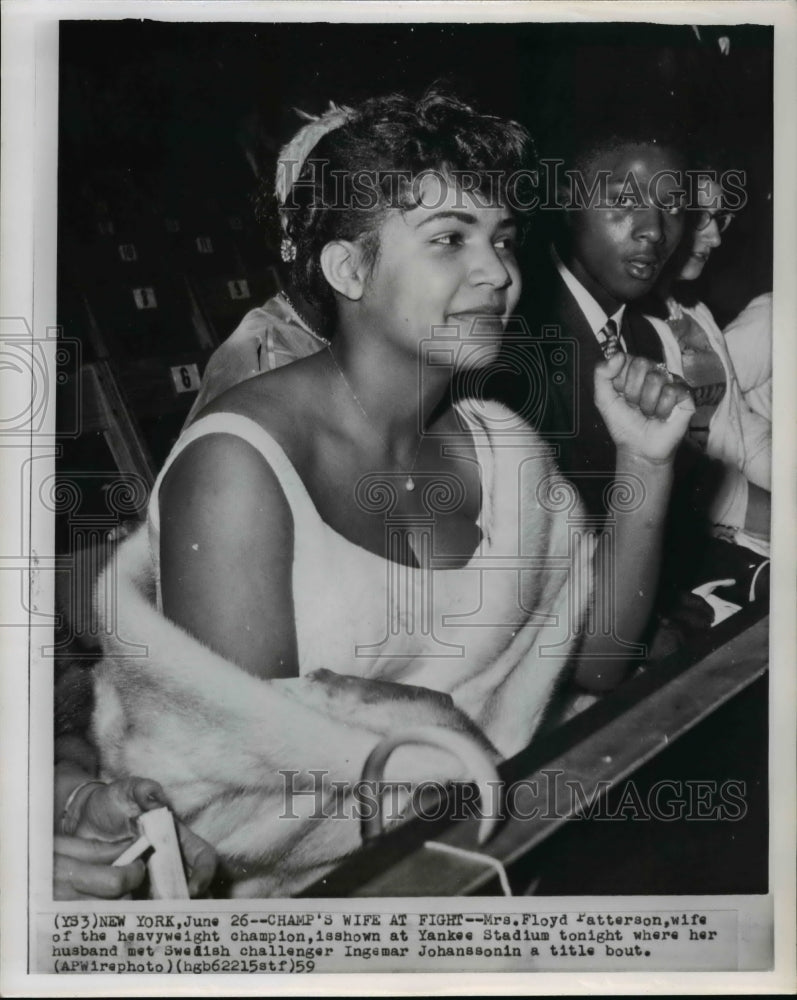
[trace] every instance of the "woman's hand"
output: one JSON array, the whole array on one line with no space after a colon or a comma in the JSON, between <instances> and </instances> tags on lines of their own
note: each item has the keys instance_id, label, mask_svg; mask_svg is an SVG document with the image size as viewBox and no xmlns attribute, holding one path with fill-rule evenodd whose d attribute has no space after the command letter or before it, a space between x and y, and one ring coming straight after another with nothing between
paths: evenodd
<instances>
[{"instance_id":1,"label":"woman's hand","mask_svg":"<svg viewBox=\"0 0 797 1000\"><path fill-rule=\"evenodd\" d=\"M75 832L78 837L108 841L118 841L138 836L136 820L142 812L169 805L161 785L151 779L129 777L107 783L95 784L86 789L89 793L82 804L79 822Z\"/></svg>"},{"instance_id":2,"label":"woman's hand","mask_svg":"<svg viewBox=\"0 0 797 1000\"><path fill-rule=\"evenodd\" d=\"M628 356L619 351L595 368L595 402L619 451L654 464L665 464L671 461L680 442L685 434L694 411L694 404L687 385L681 381L673 382L672 377L655 363L646 359Z\"/></svg>"},{"instance_id":3,"label":"woman's hand","mask_svg":"<svg viewBox=\"0 0 797 1000\"><path fill-rule=\"evenodd\" d=\"M146 865L139 858L126 866L114 867L112 862L133 842L132 838L122 841L107 842L80 837L60 835L54 838L53 896L55 900L90 899L123 899L141 885L146 874Z\"/></svg>"},{"instance_id":4,"label":"woman's hand","mask_svg":"<svg viewBox=\"0 0 797 1000\"><path fill-rule=\"evenodd\" d=\"M140 885L144 878L145 867L140 860L119 868L112 867L113 861L127 849L138 835L137 818L142 812L169 805L161 785L150 779L130 777L107 783L93 784L87 788L75 836L56 836L54 878L56 898L119 898ZM215 873L217 861L215 849L174 818L191 896L201 895L208 887Z\"/></svg>"}]
</instances>

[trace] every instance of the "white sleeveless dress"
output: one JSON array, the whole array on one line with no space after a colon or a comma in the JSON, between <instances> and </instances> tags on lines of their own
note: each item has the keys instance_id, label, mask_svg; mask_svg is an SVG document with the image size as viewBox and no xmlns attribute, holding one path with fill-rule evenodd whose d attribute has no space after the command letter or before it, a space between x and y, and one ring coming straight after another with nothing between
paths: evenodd
<instances>
[{"instance_id":1,"label":"white sleeveless dress","mask_svg":"<svg viewBox=\"0 0 797 1000\"><path fill-rule=\"evenodd\" d=\"M366 697L342 715L312 694L319 690L312 673L322 668L341 674L419 686L448 695L506 758L530 743L570 656L590 593L592 546L575 491L559 475L544 444L501 404L461 404L458 409L467 443L464 454L477 457L482 484L481 543L462 568L416 569L393 563L344 538L323 521L292 464L275 440L252 420L227 413L211 414L190 427L178 441L152 494L148 524L123 542L95 588L105 656L96 671L93 731L106 777L142 774L160 782L183 821L216 847L238 896L292 895L358 845L358 824L316 820L313 795L295 800L295 815L285 816L285 773L306 790L319 767L334 782L357 783L369 753L396 726L416 725L424 706L415 702L380 704ZM256 678L206 647L163 615L160 604L158 488L166 469L191 441L210 433L234 435L250 443L274 471L291 509L294 529L292 580L300 677L270 681ZM412 756L411 781L455 779L449 763L420 750ZM429 506L454 502L441 480ZM433 554L434 532L425 536ZM99 596L112 597L104 609Z\"/></svg>"},{"instance_id":2,"label":"white sleeveless dress","mask_svg":"<svg viewBox=\"0 0 797 1000\"><path fill-rule=\"evenodd\" d=\"M458 706L489 734L491 708L517 667L516 651L538 637L551 655L540 656L534 668L540 682L535 709L526 720L516 720L514 737L501 748L510 753L528 743L562 664L562 644L567 646L577 614L562 621L534 612L542 605L548 576L560 585L570 572L571 536L561 532L559 551L531 558L545 540L526 536L541 529L540 502L562 487L552 472L547 450L530 430L514 428L500 445L494 434L510 413L497 404L470 404L466 401L456 407L463 430L478 459L482 489L482 507L478 523L483 540L464 567L440 570L409 567L383 558L346 539L323 521L292 463L274 437L251 419L231 413L215 413L200 419L184 432L166 461L153 490L147 515L159 604L159 486L175 458L193 441L210 434L229 434L247 441L271 467L285 494L294 521L293 595L300 675L324 668L343 674L412 684L451 694ZM438 504L452 498L450 483L437 480ZM429 518L427 543L434 553L433 513ZM548 477L540 498L537 488Z\"/></svg>"}]
</instances>

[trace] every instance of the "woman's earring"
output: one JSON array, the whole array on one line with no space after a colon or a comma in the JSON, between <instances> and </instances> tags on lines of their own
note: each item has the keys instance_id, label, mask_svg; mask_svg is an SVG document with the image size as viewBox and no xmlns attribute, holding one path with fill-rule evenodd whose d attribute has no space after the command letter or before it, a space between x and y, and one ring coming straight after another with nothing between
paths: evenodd
<instances>
[{"instance_id":1,"label":"woman's earring","mask_svg":"<svg viewBox=\"0 0 797 1000\"><path fill-rule=\"evenodd\" d=\"M280 252L281 258L284 263L290 263L295 261L297 252L296 245L293 240L288 237L284 237L281 242L280 247Z\"/></svg>"}]
</instances>

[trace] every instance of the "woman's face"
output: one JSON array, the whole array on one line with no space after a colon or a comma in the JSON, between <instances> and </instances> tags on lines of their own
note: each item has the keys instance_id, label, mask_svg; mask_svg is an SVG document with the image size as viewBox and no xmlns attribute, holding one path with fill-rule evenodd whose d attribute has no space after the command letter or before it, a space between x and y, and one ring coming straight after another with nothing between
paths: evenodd
<instances>
[{"instance_id":1,"label":"woman's face","mask_svg":"<svg viewBox=\"0 0 797 1000\"><path fill-rule=\"evenodd\" d=\"M520 294L520 275L515 253L518 226L511 212L502 205L460 190L436 173L428 175L420 187L420 204L406 211L391 211L381 228L378 258L361 299L370 323L399 346L417 355L419 344L428 339L442 326L450 348L454 337L459 344L454 365L488 363L498 351L506 321L515 308Z\"/></svg>"},{"instance_id":2,"label":"woman's face","mask_svg":"<svg viewBox=\"0 0 797 1000\"><path fill-rule=\"evenodd\" d=\"M708 181L708 183L700 186L697 192L697 202L699 207L708 211L713 216L706 227L694 231L690 252L678 274L678 280L691 281L699 277L703 270L713 249L721 245L721 237L717 223L714 216L722 210L721 198L722 192L720 185L713 181Z\"/></svg>"}]
</instances>

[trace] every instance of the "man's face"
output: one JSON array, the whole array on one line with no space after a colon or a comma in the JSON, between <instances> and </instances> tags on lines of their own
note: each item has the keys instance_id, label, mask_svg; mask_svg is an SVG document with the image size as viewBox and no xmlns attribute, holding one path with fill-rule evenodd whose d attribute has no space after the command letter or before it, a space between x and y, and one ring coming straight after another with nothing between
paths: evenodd
<instances>
[{"instance_id":1,"label":"man's face","mask_svg":"<svg viewBox=\"0 0 797 1000\"><path fill-rule=\"evenodd\" d=\"M601 171L605 180L595 204L570 208L565 215L570 238L566 261L571 270L610 316L623 304L642 297L653 288L666 262L680 241L684 229L682 164L676 152L651 144L625 145L596 153L585 170L587 187L591 186Z\"/></svg>"}]
</instances>

